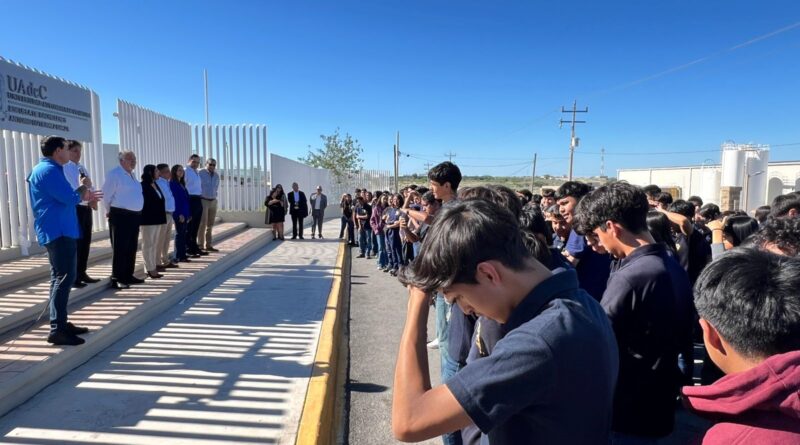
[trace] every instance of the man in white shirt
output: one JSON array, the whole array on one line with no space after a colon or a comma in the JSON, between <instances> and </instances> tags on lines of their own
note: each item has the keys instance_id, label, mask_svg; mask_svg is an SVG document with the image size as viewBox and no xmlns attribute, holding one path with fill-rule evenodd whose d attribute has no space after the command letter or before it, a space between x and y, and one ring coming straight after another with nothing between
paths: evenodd
<instances>
[{"instance_id":1,"label":"man in white shirt","mask_svg":"<svg viewBox=\"0 0 800 445\"><path fill-rule=\"evenodd\" d=\"M186 243L187 247L187 253L194 257L198 257L202 255L208 255L208 252L202 251L198 243L198 234L203 212L202 201L202 190L201 179L199 175L198 170L200 163L200 156L192 153L185 168L185 176L184 178L189 196L190 212L191 217L187 229Z\"/></svg>"},{"instance_id":2,"label":"man in white shirt","mask_svg":"<svg viewBox=\"0 0 800 445\"><path fill-rule=\"evenodd\" d=\"M78 288L83 288L88 284L100 282L100 280L88 276L87 272L89 252L91 243L92 233L92 210L97 210L97 202L88 203L87 201L82 201L76 206L76 210L81 236L77 241L77 263L76 278L73 287ZM84 177L88 182L91 191L91 180L85 167L80 162L82 154L82 146L80 142L73 140L67 141L70 161L64 165L64 175L74 190L77 190L81 185L81 181Z\"/></svg>"},{"instance_id":3,"label":"man in white shirt","mask_svg":"<svg viewBox=\"0 0 800 445\"><path fill-rule=\"evenodd\" d=\"M105 204L108 211L112 249L113 254L111 284L113 288L122 289L127 288L132 284L140 284L145 281L134 276L135 264L138 242L141 213L144 203L141 184L134 176L132 172L136 165L136 155L131 151L121 151L118 156L120 165L112 170L107 174L103 189L106 199Z\"/></svg>"},{"instance_id":4,"label":"man in white shirt","mask_svg":"<svg viewBox=\"0 0 800 445\"><path fill-rule=\"evenodd\" d=\"M215 171L217 163L215 159L209 158L206 163L206 168L199 171L199 176L201 181L202 201L202 216L198 232L198 243L201 249L211 252L217 252L212 243L212 231L217 211L217 197L220 181L220 177Z\"/></svg>"},{"instance_id":5,"label":"man in white shirt","mask_svg":"<svg viewBox=\"0 0 800 445\"><path fill-rule=\"evenodd\" d=\"M157 245L157 270L160 271L169 268L174 268L178 267L177 262L169 257L169 253L170 237L173 221L172 215L175 210L175 200L170 187L169 182L171 178L171 171L168 164L163 163L156 166L159 172L159 178L155 181L165 199L166 223L160 226L156 247Z\"/></svg>"},{"instance_id":6,"label":"man in white shirt","mask_svg":"<svg viewBox=\"0 0 800 445\"><path fill-rule=\"evenodd\" d=\"M325 210L327 206L327 199L326 195L322 193L322 189L321 185L317 185L316 192L310 196L310 200L312 211L312 224L311 228L312 232L311 238L314 239L315 235L315 229L318 229L319 239L323 238L322 231L322 224Z\"/></svg>"}]
</instances>

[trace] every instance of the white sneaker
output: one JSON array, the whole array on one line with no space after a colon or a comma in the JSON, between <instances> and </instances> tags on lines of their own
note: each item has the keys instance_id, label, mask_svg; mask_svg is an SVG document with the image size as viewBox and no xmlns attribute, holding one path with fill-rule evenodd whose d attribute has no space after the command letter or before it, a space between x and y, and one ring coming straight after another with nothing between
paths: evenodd
<instances>
[{"instance_id":1,"label":"white sneaker","mask_svg":"<svg viewBox=\"0 0 800 445\"><path fill-rule=\"evenodd\" d=\"M432 350L439 349L439 342L438 338L437 338L427 344L427 348Z\"/></svg>"}]
</instances>

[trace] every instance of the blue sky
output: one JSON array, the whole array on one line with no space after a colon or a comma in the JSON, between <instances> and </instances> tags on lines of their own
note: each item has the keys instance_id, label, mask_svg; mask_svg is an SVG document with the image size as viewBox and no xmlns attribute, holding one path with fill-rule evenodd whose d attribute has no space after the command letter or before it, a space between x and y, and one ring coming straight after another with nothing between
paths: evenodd
<instances>
[{"instance_id":1,"label":"blue sky","mask_svg":"<svg viewBox=\"0 0 800 445\"><path fill-rule=\"evenodd\" d=\"M268 123L270 151L294 158L321 144L319 136L340 128L359 139L364 148L365 168L390 168L395 131L401 132L401 173L424 172L426 162L440 162L449 151L466 174L530 174L530 158L538 152L537 173L562 174L567 170L569 130L558 126L561 105L589 105L588 123L577 127L581 145L576 154L575 174L598 175L601 147L605 147L607 175L619 168L679 165L719 159L718 145L725 140L777 144L800 143L797 109L800 99L800 6L797 1L631 1L621 2L325 1L241 1L191 2L155 1L26 1L20 10L15 2L0 0L3 9L19 12L0 26L0 55L91 87L101 96L104 142L118 142L115 103L118 97L192 123L204 121L202 68L209 70L212 123ZM800 144L773 148L771 160L800 160Z\"/></svg>"}]
</instances>

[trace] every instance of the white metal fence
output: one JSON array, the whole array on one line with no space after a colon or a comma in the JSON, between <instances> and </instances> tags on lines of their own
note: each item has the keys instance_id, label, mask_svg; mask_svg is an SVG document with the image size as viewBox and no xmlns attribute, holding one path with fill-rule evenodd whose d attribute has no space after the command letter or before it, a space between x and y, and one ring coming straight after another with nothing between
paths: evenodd
<instances>
[{"instance_id":1,"label":"white metal fence","mask_svg":"<svg viewBox=\"0 0 800 445\"><path fill-rule=\"evenodd\" d=\"M22 247L24 252L30 245L37 243L33 226L34 220L26 180L28 175L41 158L40 145L43 136L6 130L1 130L0 138L0 249ZM82 142L83 150L82 164L86 167L95 186L99 187L105 178L100 120L99 97L91 91L91 98L93 143ZM93 212L94 231L107 230L107 220L98 212Z\"/></svg>"},{"instance_id":2,"label":"white metal fence","mask_svg":"<svg viewBox=\"0 0 800 445\"><path fill-rule=\"evenodd\" d=\"M217 169L221 178L218 199L218 211L258 211L262 209L269 177L267 166L268 153L267 142L267 125L244 124L240 125L193 125L193 152L199 154L205 160L213 157L217 162Z\"/></svg>"},{"instance_id":3,"label":"white metal fence","mask_svg":"<svg viewBox=\"0 0 800 445\"><path fill-rule=\"evenodd\" d=\"M187 123L125 101L117 99L117 115L119 126L120 150L132 150L137 156L136 176L139 176L144 165L151 164L167 163L171 166L177 164L185 164L191 152L191 126Z\"/></svg>"},{"instance_id":4,"label":"white metal fence","mask_svg":"<svg viewBox=\"0 0 800 445\"><path fill-rule=\"evenodd\" d=\"M270 188L280 183L287 194L291 191L291 184L296 182L305 193L308 199L318 185L322 186L324 192L328 197L329 205L339 201L334 199L335 193L331 190L329 173L327 169L315 168L307 165L275 154L271 154L270 159L270 167L271 179ZM263 193L265 197L269 190L265 189Z\"/></svg>"},{"instance_id":5,"label":"white metal fence","mask_svg":"<svg viewBox=\"0 0 800 445\"><path fill-rule=\"evenodd\" d=\"M338 183L333 180L330 189L333 195L337 197L337 202L343 193L348 193L352 194L356 188L364 189L365 188L370 191L375 191L379 190L383 191L392 189L393 177L389 171L377 170L361 170L361 171L349 174L349 177Z\"/></svg>"}]
</instances>

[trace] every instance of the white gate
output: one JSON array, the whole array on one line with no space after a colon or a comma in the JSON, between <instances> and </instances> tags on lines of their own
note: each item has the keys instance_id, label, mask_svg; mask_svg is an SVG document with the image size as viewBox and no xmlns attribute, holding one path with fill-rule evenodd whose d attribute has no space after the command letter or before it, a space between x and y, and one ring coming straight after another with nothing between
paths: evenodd
<instances>
[{"instance_id":1,"label":"white gate","mask_svg":"<svg viewBox=\"0 0 800 445\"><path fill-rule=\"evenodd\" d=\"M191 152L191 128L189 124L128 102L118 99L117 106L117 116L119 123L120 150L132 150L137 155L136 177L140 176L143 165L166 163L171 166L177 164L185 165Z\"/></svg>"},{"instance_id":2,"label":"white gate","mask_svg":"<svg viewBox=\"0 0 800 445\"><path fill-rule=\"evenodd\" d=\"M269 176L267 170L267 125L244 124L240 125L194 125L193 142L194 153L198 154L205 160L213 157L217 162L217 169L221 179L218 197L218 211L261 211Z\"/></svg>"}]
</instances>

